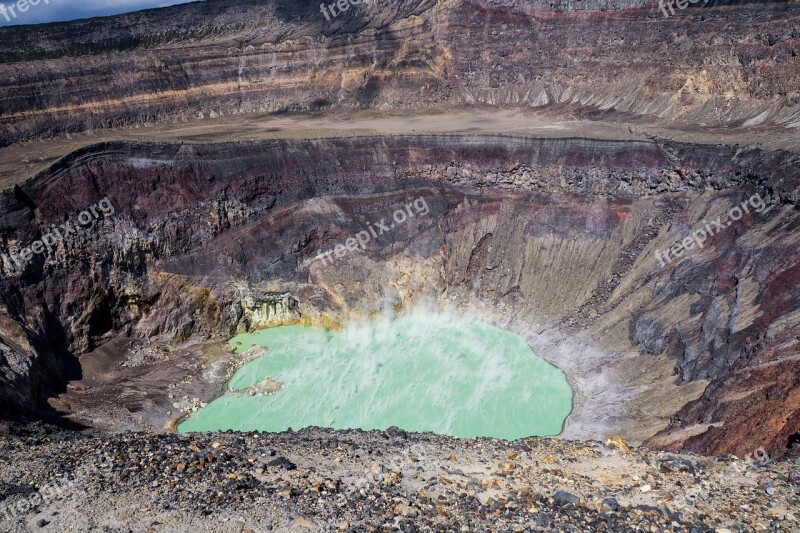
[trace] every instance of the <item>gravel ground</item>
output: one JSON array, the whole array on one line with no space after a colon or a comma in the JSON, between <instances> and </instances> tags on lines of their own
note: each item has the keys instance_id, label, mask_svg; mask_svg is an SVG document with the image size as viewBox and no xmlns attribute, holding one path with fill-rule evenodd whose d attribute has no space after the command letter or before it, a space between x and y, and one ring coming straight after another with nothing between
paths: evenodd
<instances>
[{"instance_id":1,"label":"gravel ground","mask_svg":"<svg viewBox=\"0 0 800 533\"><path fill-rule=\"evenodd\" d=\"M236 531L611 531L800 531L800 460L771 461L759 453L756 460L705 457L629 448L620 441L604 443L535 438L509 442L492 439L460 439L395 430L365 432L313 429L277 434L152 434L129 432L108 435L70 432L41 424L0 426L0 531Z\"/></svg>"}]
</instances>

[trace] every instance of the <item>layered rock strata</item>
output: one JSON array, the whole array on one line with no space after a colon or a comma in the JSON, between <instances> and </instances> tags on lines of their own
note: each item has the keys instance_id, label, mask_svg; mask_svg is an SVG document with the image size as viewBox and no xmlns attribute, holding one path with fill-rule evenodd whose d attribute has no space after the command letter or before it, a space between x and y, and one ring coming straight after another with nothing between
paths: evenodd
<instances>
[{"instance_id":1,"label":"layered rock strata","mask_svg":"<svg viewBox=\"0 0 800 533\"><path fill-rule=\"evenodd\" d=\"M713 3L684 10L666 19L654 0L560 2L488 0L404 0L396 2L364 2L328 21L315 1L216 0L106 18L50 25L0 28L0 145L65 133L151 124L164 121L192 121L239 113L309 111L328 109L438 109L467 105L523 107L562 106L568 115L592 118L659 122L696 130L720 127L746 128L762 134L795 135L800 124L800 35L797 2Z\"/></svg>"},{"instance_id":2,"label":"layered rock strata","mask_svg":"<svg viewBox=\"0 0 800 533\"><path fill-rule=\"evenodd\" d=\"M78 151L29 181L1 194L0 231L4 248L30 245L45 230L107 196L116 213L67 238L53 253L37 254L24 270L5 271L0 283L3 410L34 410L38 401L60 388L75 358L121 335L172 343L226 336L261 325L305 320L331 324L386 308L404 309L426 301L468 312L525 335L538 354L564 369L576 390L576 405L564 435L585 438L616 434L664 448L684 448L707 453L748 453L761 446L780 456L798 428L797 293L799 260L797 198L800 173L790 154L661 143L464 136L418 136L192 145L106 143ZM732 208L756 196L765 203L708 238L701 247L661 267L657 255L711 220L725 220ZM427 208L399 221L395 212L421 198ZM351 247L348 242L370 227L379 230L362 247ZM352 248L328 261L319 255L339 246Z\"/></svg>"}]
</instances>

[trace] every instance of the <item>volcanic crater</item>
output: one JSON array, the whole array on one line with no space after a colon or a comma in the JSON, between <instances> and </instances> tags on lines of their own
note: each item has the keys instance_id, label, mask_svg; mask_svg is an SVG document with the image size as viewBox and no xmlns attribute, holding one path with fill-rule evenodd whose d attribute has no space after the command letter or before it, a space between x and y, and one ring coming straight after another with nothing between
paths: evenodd
<instances>
[{"instance_id":1,"label":"volcanic crater","mask_svg":"<svg viewBox=\"0 0 800 533\"><path fill-rule=\"evenodd\" d=\"M751 450L767 442L772 453L784 453L800 419L788 417L798 390L794 377L797 304L788 286L796 282L797 175L789 154L736 151L723 147L576 138L546 139L482 135L421 135L207 144L110 142L87 146L2 195L3 220L23 245L97 200L107 197L116 212L66 240L56 254L37 255L23 271L8 271L0 283L4 311L3 346L8 368L2 393L4 406L32 410L47 396L56 394L51 406L89 424L132 427L175 423L174 399L188 395L207 402L220 392L231 354L220 342L239 332L292 323L333 327L389 309L401 312L421 304L454 310L521 334L539 355L565 372L575 392L574 407L562 435L586 439L616 435L657 447L721 454ZM770 208L751 212L667 265L657 254L756 195ZM326 260L323 254L420 197L430 210L375 236L363 248ZM120 365L141 342L142 338L166 347L146 365ZM784 171L765 173L759 163L765 158L785 158Z\"/></svg>"},{"instance_id":2,"label":"volcanic crater","mask_svg":"<svg viewBox=\"0 0 800 533\"><path fill-rule=\"evenodd\" d=\"M92 20L0 28L0 420L0 479L0 526L124 529L143 516L168 530L244 531L249 519L262 528L431 530L700 531L789 529L797 524L797 446L800 441L800 105L800 5L797 1L712 2L667 13L644 0L407 0L359 3L327 20L313 1L210 0ZM571 408L558 439L454 438L400 428L304 427L301 431L181 434L180 425L231 390L232 376L264 354L261 349L235 350L231 339L280 326L307 326L332 335L353 325L414 316L451 316L500 328L562 373L572 391ZM52 499L40 494L55 469L85 488ZM282 394L283 381L268 377L236 394ZM754 451L764 452L765 464L751 462Z\"/></svg>"}]
</instances>

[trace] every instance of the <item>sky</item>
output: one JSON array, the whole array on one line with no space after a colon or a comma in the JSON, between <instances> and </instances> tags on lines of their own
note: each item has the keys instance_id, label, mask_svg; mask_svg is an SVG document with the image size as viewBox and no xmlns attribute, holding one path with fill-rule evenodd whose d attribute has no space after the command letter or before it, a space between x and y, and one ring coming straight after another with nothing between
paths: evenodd
<instances>
[{"instance_id":1,"label":"sky","mask_svg":"<svg viewBox=\"0 0 800 533\"><path fill-rule=\"evenodd\" d=\"M20 11L18 3L23 2L36 2L36 0L0 0L0 4L4 5L6 9L5 15L0 8L0 27L15 24L34 24L110 15L157 7L162 7L187 2L193 0L38 0L37 5L27 5L27 9ZM22 3L22 8L26 7L26 3Z\"/></svg>"}]
</instances>

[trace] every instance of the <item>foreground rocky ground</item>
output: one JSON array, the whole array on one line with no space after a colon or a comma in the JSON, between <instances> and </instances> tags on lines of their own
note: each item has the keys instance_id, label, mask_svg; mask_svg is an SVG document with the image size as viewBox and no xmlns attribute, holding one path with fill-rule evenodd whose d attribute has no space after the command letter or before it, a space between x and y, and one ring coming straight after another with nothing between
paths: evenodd
<instances>
[{"instance_id":1,"label":"foreground rocky ground","mask_svg":"<svg viewBox=\"0 0 800 533\"><path fill-rule=\"evenodd\" d=\"M312 429L280 434L232 434L192 435L128 433L101 435L68 432L42 425L0 427L0 531L470 531L800 531L800 459L773 462L760 453L755 459L713 458L629 448L622 441L582 442L535 438L512 442L485 439L464 440L395 430L367 432Z\"/></svg>"}]
</instances>

